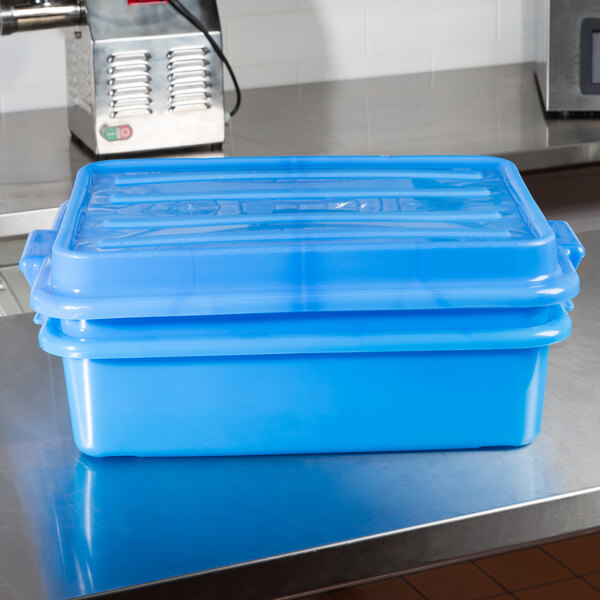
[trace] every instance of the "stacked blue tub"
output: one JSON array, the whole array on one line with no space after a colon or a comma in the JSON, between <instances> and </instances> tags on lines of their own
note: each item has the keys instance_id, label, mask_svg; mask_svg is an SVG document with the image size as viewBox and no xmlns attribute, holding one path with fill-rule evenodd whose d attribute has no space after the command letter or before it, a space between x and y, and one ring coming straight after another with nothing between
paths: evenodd
<instances>
[{"instance_id":1,"label":"stacked blue tub","mask_svg":"<svg viewBox=\"0 0 600 600\"><path fill-rule=\"evenodd\" d=\"M62 207L52 230L31 233L20 264L32 287L31 304L38 314L41 348L63 358L75 443L85 454L155 456L373 451L514 446L530 443L540 430L549 346L569 336L571 300L580 289L576 269L584 250L566 222L547 222L512 163L490 157L309 157L301 158L179 159L106 161L89 165L79 172L70 200Z\"/></svg>"}]
</instances>

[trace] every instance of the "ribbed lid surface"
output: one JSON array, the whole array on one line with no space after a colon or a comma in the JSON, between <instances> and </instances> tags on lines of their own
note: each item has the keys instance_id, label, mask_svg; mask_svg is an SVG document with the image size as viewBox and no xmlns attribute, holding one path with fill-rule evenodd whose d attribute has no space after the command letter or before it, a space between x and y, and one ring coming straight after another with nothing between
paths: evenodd
<instances>
[{"instance_id":1,"label":"ribbed lid surface","mask_svg":"<svg viewBox=\"0 0 600 600\"><path fill-rule=\"evenodd\" d=\"M294 158L121 160L91 164L80 171L48 259L44 262L32 298L41 314L65 318L92 318L344 310L545 305L564 301L576 293L577 277L564 258L553 231L531 197L515 167L505 160L483 157L308 157Z\"/></svg>"}]
</instances>

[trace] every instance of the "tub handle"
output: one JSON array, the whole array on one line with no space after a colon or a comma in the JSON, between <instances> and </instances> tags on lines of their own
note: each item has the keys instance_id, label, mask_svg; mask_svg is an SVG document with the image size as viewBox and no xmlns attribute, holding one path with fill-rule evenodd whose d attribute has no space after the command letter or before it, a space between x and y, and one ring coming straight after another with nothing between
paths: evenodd
<instances>
[{"instance_id":1,"label":"tub handle","mask_svg":"<svg viewBox=\"0 0 600 600\"><path fill-rule=\"evenodd\" d=\"M585 250L570 226L564 221L550 221L548 222L556 237L558 245L563 248L569 260L576 270L585 254Z\"/></svg>"},{"instance_id":2,"label":"tub handle","mask_svg":"<svg viewBox=\"0 0 600 600\"><path fill-rule=\"evenodd\" d=\"M57 234L57 230L32 230L29 235L21 258L19 264L19 268L23 273L28 282L32 286L41 268L43 261L51 255L53 245Z\"/></svg>"}]
</instances>

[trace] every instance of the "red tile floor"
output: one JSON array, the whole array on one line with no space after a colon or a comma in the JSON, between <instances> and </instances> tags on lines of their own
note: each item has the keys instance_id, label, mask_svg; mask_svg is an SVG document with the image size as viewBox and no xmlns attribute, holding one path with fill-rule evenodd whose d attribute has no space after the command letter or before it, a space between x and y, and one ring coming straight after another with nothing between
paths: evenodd
<instances>
[{"instance_id":1,"label":"red tile floor","mask_svg":"<svg viewBox=\"0 0 600 600\"><path fill-rule=\"evenodd\" d=\"M530 548L511 551L484 558L426 570L406 575L341 589L310 597L303 600L507 600L600 600L600 531Z\"/></svg>"}]
</instances>

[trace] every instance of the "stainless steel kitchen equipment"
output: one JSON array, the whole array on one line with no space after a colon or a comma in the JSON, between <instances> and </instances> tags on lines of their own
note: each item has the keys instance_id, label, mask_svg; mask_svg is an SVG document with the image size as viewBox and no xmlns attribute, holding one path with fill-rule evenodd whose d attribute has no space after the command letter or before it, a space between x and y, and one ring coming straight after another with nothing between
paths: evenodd
<instances>
[{"instance_id":1,"label":"stainless steel kitchen equipment","mask_svg":"<svg viewBox=\"0 0 600 600\"><path fill-rule=\"evenodd\" d=\"M547 112L573 113L600 112L600 0L536 0L535 36L536 70L537 80L544 107Z\"/></svg>"},{"instance_id":2,"label":"stainless steel kitchen equipment","mask_svg":"<svg viewBox=\"0 0 600 600\"><path fill-rule=\"evenodd\" d=\"M0 35L17 31L62 26L66 27L66 43L69 128L74 136L99 156L173 148L220 144L224 141L225 115L223 103L223 67L221 59L204 34L169 2L141 0L81 0L41 1L19 4L0 0ZM216 44L221 45L221 30L216 0L185 0L182 4L206 29Z\"/></svg>"}]
</instances>

